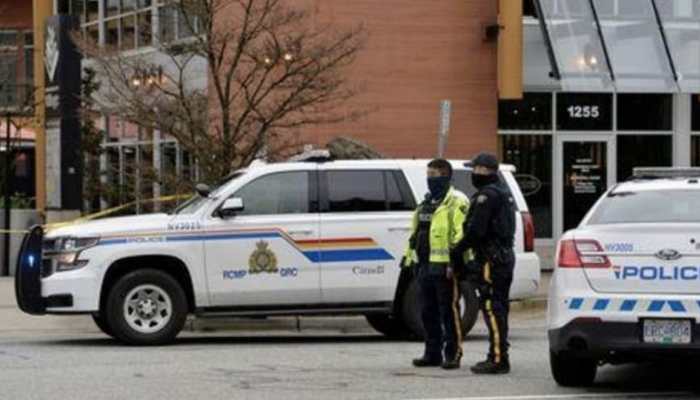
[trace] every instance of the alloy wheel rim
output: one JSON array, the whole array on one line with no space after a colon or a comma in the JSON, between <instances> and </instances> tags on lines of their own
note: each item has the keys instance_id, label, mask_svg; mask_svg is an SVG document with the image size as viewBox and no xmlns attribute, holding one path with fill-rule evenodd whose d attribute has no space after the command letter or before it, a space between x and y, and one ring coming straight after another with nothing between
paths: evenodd
<instances>
[{"instance_id":1,"label":"alloy wheel rim","mask_svg":"<svg viewBox=\"0 0 700 400\"><path fill-rule=\"evenodd\" d=\"M123 308L124 317L129 327L137 332L144 334L150 334L158 332L166 326L172 317L173 310L171 298L163 289L155 285L149 284L144 284L136 287L129 292L125 298Z\"/></svg>"}]
</instances>

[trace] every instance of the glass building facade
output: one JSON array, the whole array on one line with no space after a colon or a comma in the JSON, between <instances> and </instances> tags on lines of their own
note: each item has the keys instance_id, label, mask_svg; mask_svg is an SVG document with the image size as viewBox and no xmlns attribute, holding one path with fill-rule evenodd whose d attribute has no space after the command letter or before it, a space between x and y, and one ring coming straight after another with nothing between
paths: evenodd
<instances>
[{"instance_id":1,"label":"glass building facade","mask_svg":"<svg viewBox=\"0 0 700 400\"><path fill-rule=\"evenodd\" d=\"M503 161L516 165L522 189L535 220L538 247L549 257L555 242L563 232L576 226L601 193L616 183L628 179L636 166L700 166L700 90L698 78L700 71L700 0L592 0L524 0L524 96L522 100L499 102L499 148Z\"/></svg>"},{"instance_id":2,"label":"glass building facade","mask_svg":"<svg viewBox=\"0 0 700 400\"><path fill-rule=\"evenodd\" d=\"M113 116L104 115L97 124L104 133L103 150L100 161L103 186L100 209L132 202L136 205L126 212L148 212L153 210L151 199L166 195L191 191L191 187L183 187L183 182L190 182L198 177L192 158L168 133L144 129ZM198 32L197 21L190 23L173 7L156 0L56 0L54 4L56 13L73 15L79 19L81 30L84 36L103 46L121 51L124 56L151 54L156 55L161 44L188 39ZM85 206L89 209L96 208L91 204Z\"/></svg>"}]
</instances>

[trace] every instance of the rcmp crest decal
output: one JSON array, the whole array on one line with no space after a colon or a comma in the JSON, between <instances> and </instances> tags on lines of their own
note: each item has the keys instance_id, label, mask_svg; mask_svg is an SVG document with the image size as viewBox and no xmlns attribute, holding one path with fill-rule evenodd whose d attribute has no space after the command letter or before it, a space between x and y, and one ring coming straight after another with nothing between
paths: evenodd
<instances>
[{"instance_id":1,"label":"rcmp crest decal","mask_svg":"<svg viewBox=\"0 0 700 400\"><path fill-rule=\"evenodd\" d=\"M256 242L256 248L249 258L249 274L268 273L277 273L278 271L276 254L269 248L269 243L262 241Z\"/></svg>"}]
</instances>

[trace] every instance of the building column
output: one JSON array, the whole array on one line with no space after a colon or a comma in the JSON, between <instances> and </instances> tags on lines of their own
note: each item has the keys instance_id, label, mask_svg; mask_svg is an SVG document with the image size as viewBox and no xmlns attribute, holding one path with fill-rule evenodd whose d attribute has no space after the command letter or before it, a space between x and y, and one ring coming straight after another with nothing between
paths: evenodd
<instances>
[{"instance_id":1,"label":"building column","mask_svg":"<svg viewBox=\"0 0 700 400\"><path fill-rule=\"evenodd\" d=\"M46 18L52 15L54 5L52 0L33 0L33 18L34 46L35 54L34 58L35 114L36 123L35 130L35 162L36 208L45 219L46 205L46 144L45 127L46 119L45 96L45 88L46 86L44 68L45 36L45 22Z\"/></svg>"},{"instance_id":2,"label":"building column","mask_svg":"<svg viewBox=\"0 0 700 400\"><path fill-rule=\"evenodd\" d=\"M690 153L691 145L691 95L681 93L673 96L673 125L674 129L673 142L673 166L687 167L691 165Z\"/></svg>"}]
</instances>

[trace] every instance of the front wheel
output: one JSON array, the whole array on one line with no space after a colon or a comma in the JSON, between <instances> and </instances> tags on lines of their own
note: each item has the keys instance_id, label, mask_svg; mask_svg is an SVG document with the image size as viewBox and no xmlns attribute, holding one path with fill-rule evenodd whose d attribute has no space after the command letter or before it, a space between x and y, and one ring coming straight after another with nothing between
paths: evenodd
<instances>
[{"instance_id":1,"label":"front wheel","mask_svg":"<svg viewBox=\"0 0 700 400\"><path fill-rule=\"evenodd\" d=\"M117 339L127 344L134 345L162 345L172 342L185 324L188 309L185 292L179 283L171 276L161 271L150 269L145 269L132 272L119 279L109 292L106 304L106 316L108 324Z\"/></svg>"},{"instance_id":2,"label":"front wheel","mask_svg":"<svg viewBox=\"0 0 700 400\"><path fill-rule=\"evenodd\" d=\"M415 338L422 340L424 339L424 330L421 315L422 306L419 294L419 286L417 280L413 279L404 293L401 310L403 321ZM475 287L469 282L463 281L459 283L460 295L459 308L462 332L462 337L466 337L473 328L477 320L479 311L479 302Z\"/></svg>"},{"instance_id":3,"label":"front wheel","mask_svg":"<svg viewBox=\"0 0 700 400\"><path fill-rule=\"evenodd\" d=\"M102 315L97 313L93 313L92 318L96 325L100 330L101 331L109 336L114 337L114 335L112 330L109 326L106 319Z\"/></svg>"},{"instance_id":4,"label":"front wheel","mask_svg":"<svg viewBox=\"0 0 700 400\"><path fill-rule=\"evenodd\" d=\"M550 350L550 365L552 374L556 382L560 385L566 387L586 387L593 384L597 371L597 361L594 359L590 359L573 356L565 352L556 353Z\"/></svg>"}]
</instances>

